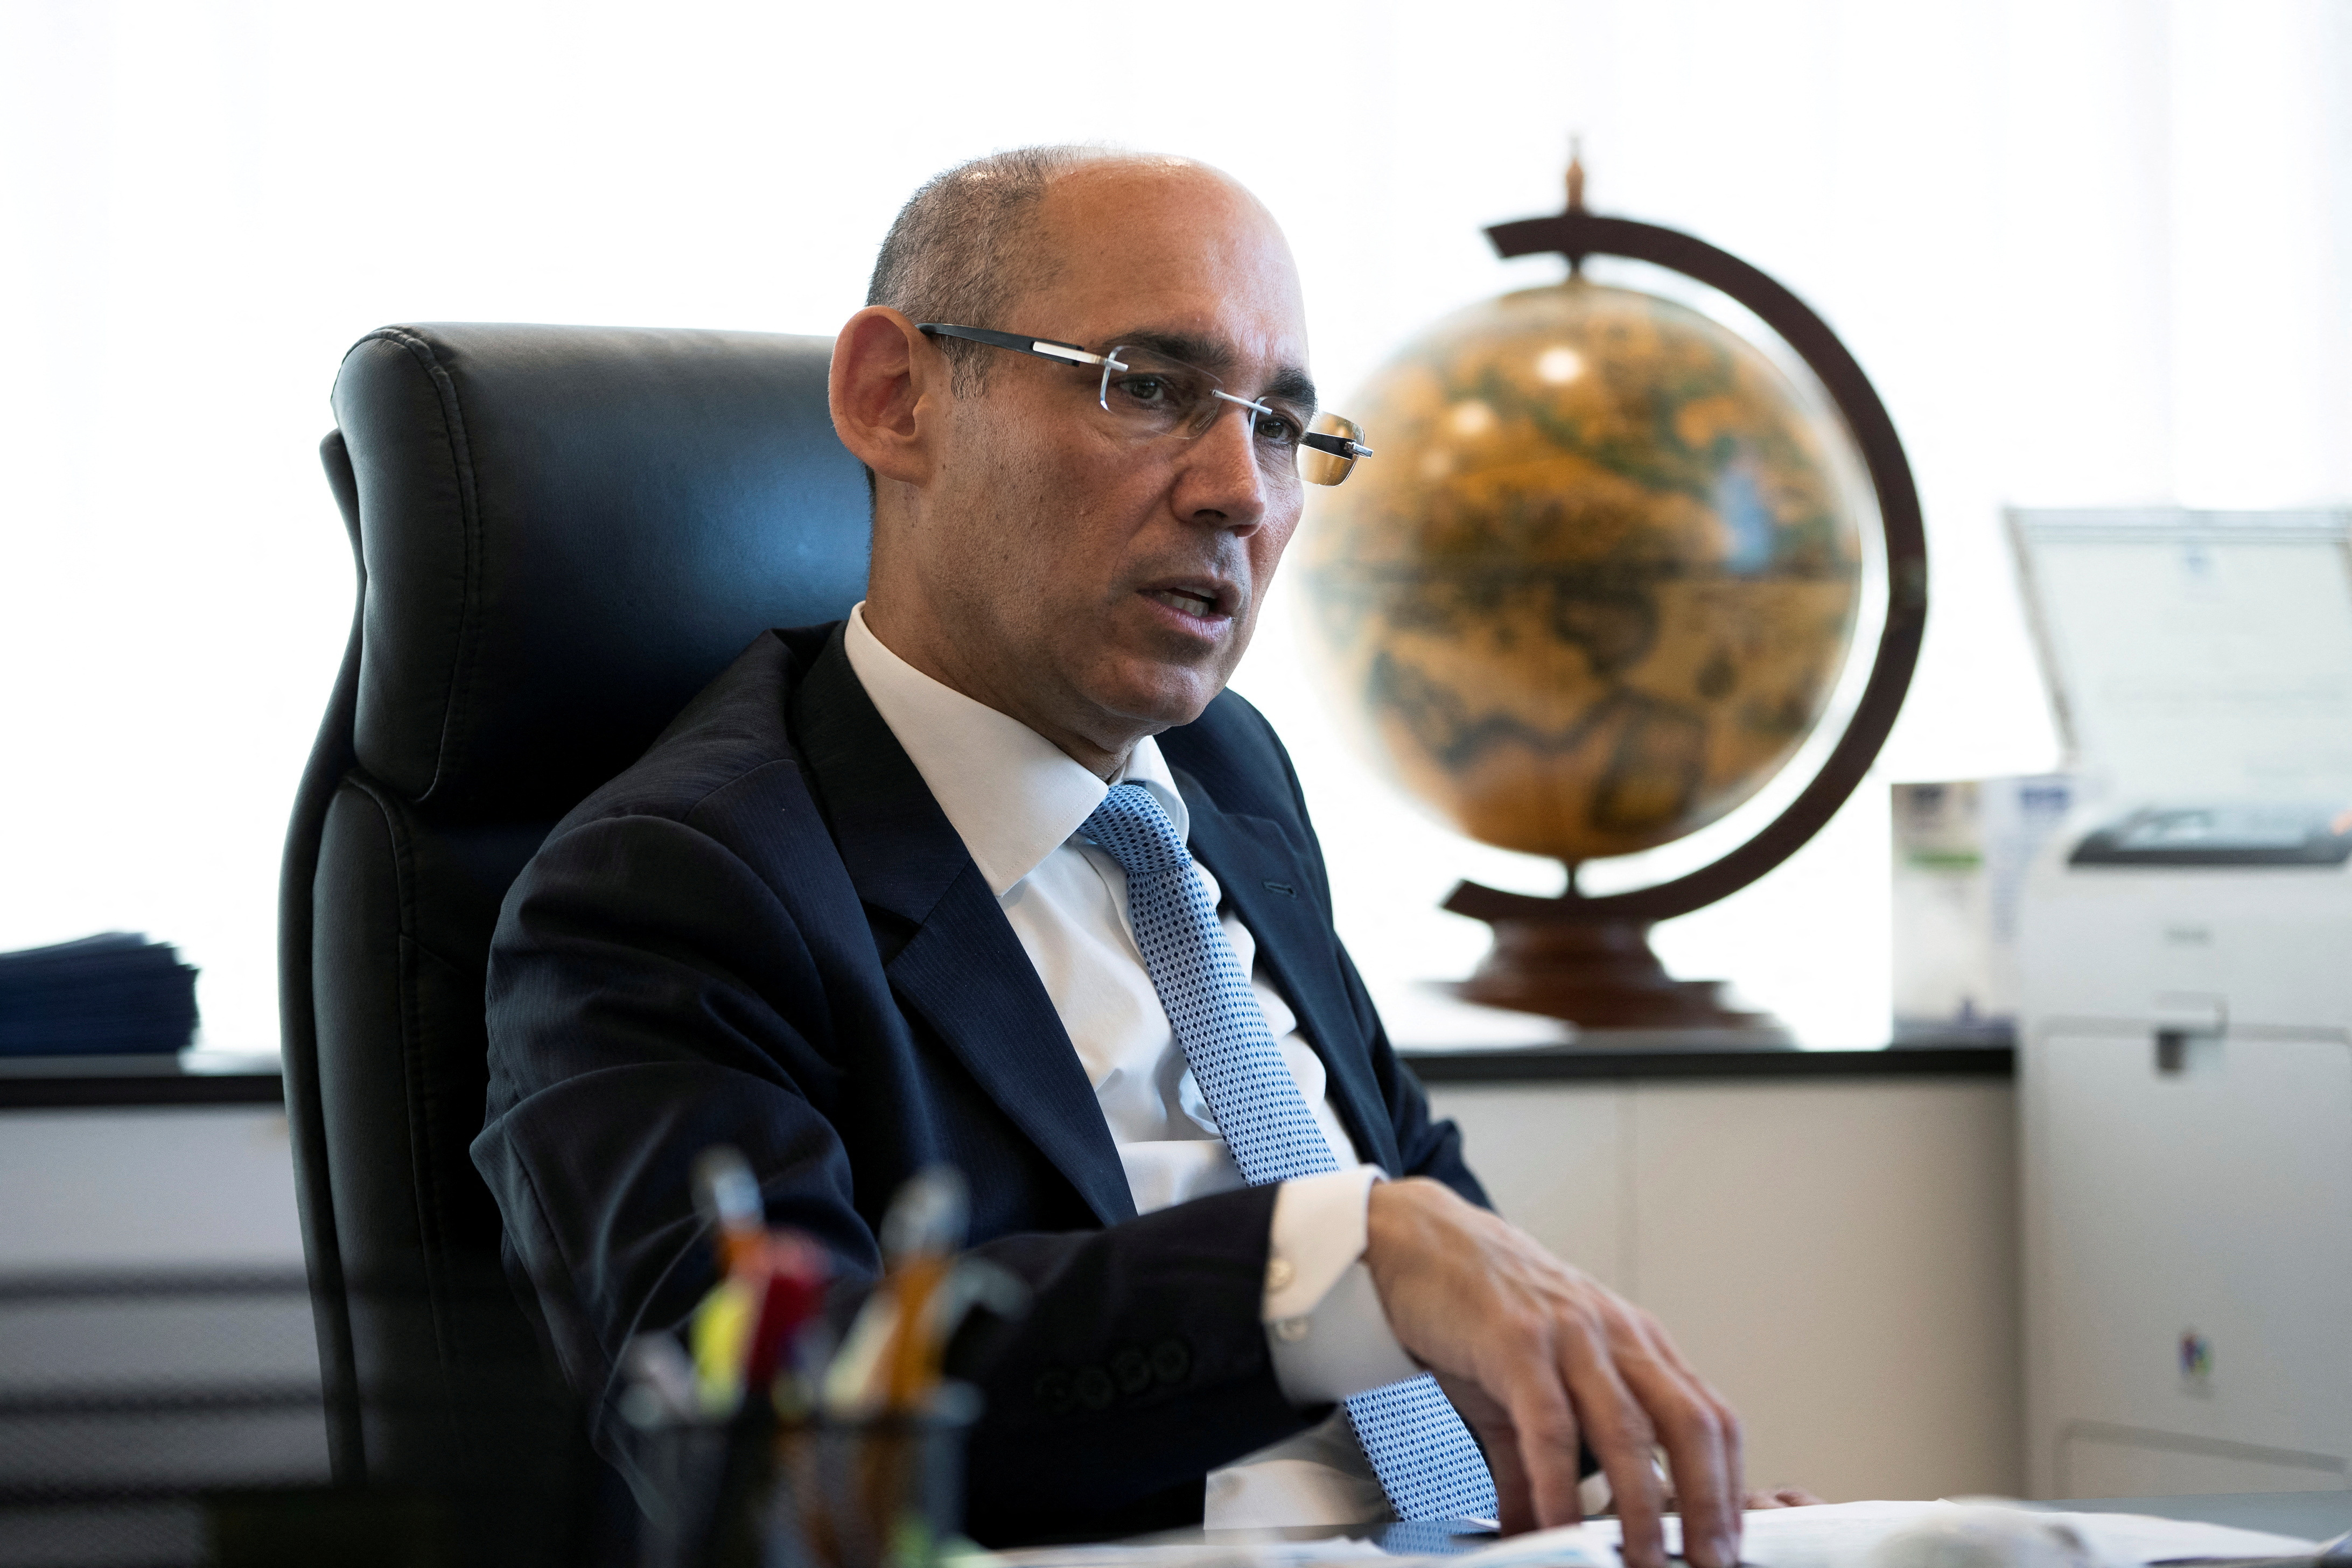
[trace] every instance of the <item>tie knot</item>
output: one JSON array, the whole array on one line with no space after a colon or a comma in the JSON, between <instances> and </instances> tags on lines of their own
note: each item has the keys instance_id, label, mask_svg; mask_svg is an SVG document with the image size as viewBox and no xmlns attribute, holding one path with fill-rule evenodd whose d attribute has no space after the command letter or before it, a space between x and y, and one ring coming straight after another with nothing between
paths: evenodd
<instances>
[{"instance_id":1,"label":"tie knot","mask_svg":"<svg viewBox=\"0 0 2352 1568\"><path fill-rule=\"evenodd\" d=\"M1129 783L1114 786L1083 826L1083 831L1118 863L1132 880L1190 873L1192 858L1169 816L1143 785Z\"/></svg>"}]
</instances>

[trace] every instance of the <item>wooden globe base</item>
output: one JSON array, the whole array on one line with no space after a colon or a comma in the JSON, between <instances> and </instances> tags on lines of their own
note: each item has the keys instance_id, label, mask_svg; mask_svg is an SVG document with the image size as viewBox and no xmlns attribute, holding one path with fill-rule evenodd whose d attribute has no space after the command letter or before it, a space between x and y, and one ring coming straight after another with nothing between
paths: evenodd
<instances>
[{"instance_id":1,"label":"wooden globe base","mask_svg":"<svg viewBox=\"0 0 2352 1568\"><path fill-rule=\"evenodd\" d=\"M1652 921L1609 917L1580 899L1536 900L1465 882L1444 901L1445 910L1486 921L1495 928L1495 945L1470 978L1453 986L1455 994L1475 1004L1559 1017L1588 1029L1740 1031L1775 1030L1779 1026L1770 1015L1728 1007L1721 1000L1726 982L1675 980L1647 943Z\"/></svg>"}]
</instances>

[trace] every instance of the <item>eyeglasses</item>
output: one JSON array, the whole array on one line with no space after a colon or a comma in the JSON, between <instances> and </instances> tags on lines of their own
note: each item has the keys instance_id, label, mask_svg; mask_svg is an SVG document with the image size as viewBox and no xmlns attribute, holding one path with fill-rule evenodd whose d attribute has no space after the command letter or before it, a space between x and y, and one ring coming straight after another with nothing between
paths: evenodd
<instances>
[{"instance_id":1,"label":"eyeglasses","mask_svg":"<svg viewBox=\"0 0 2352 1568\"><path fill-rule=\"evenodd\" d=\"M1139 444L1169 438L1193 439L1209 431L1228 405L1244 409L1261 465L1295 473L1313 484L1335 487L1347 478L1358 458L1372 454L1359 426L1339 416L1296 407L1277 395L1253 400L1227 391L1215 374L1146 347L1120 344L1100 354L1069 344L989 330L940 323L920 323L926 335L961 339L1084 367L1100 367L1097 404L1122 433Z\"/></svg>"}]
</instances>

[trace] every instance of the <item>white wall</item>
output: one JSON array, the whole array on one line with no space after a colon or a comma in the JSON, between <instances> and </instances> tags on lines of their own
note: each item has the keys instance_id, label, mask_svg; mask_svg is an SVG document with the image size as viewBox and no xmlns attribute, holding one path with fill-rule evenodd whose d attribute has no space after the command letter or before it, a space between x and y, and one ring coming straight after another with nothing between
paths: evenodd
<instances>
[{"instance_id":1,"label":"white wall","mask_svg":"<svg viewBox=\"0 0 2352 1568\"><path fill-rule=\"evenodd\" d=\"M1321 381L1342 397L1403 339L1451 307L1557 274L1556 261L1493 259L1480 226L1557 207L1567 134L1584 132L1595 206L1687 228L1791 285L1843 332L1885 395L1920 475L1934 555L1936 609L1911 710L1887 756L1889 777L1943 777L2041 769L2053 751L1995 523L2000 502L2294 502L2349 495L2352 10L2332 0L2024 0L1955 8L1813 0L1496 0L1349 5L1340 14L910 1L889 11L720 0L662 7L520 0L9 0L0 6L0 289L16 325L0 392L0 948L130 926L180 943L199 965L210 1042L229 1049L273 1046L272 889L286 807L340 653L351 594L343 542L312 455L341 349L388 320L481 319L709 325L830 333L853 306L892 209L924 175L978 151L1031 140L1110 137L1206 157L1254 184L1290 228L1306 279ZM1432 907L1457 875L1549 891L1558 868L1470 846L1416 816L1332 742L1278 597L1241 683L1289 733L1339 869L1345 933L1382 987L1467 968L1485 931ZM1859 1044L1885 1026L1886 846L1876 787L1830 836L1762 886L1659 933L1662 951L1686 973L1729 975L1822 1042Z\"/></svg>"},{"instance_id":2,"label":"white wall","mask_svg":"<svg viewBox=\"0 0 2352 1568\"><path fill-rule=\"evenodd\" d=\"M300 1269L304 1255L296 1214L287 1118L278 1110L247 1107L0 1110L0 1274L119 1268Z\"/></svg>"},{"instance_id":3,"label":"white wall","mask_svg":"<svg viewBox=\"0 0 2352 1568\"><path fill-rule=\"evenodd\" d=\"M1567 1259L1656 1313L1690 1361L1743 1414L1751 1482L1803 1484L1831 1500L2018 1493L2022 1479L2013 1091L2006 1080L1878 1079L1843 1082L1434 1086L1432 1105L1464 1126L1468 1155L1502 1212Z\"/></svg>"}]
</instances>

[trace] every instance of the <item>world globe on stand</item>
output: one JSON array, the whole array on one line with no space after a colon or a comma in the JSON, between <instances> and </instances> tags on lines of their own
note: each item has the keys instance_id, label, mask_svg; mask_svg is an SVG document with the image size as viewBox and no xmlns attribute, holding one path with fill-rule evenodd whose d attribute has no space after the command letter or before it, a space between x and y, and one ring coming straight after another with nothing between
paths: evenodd
<instances>
[{"instance_id":1,"label":"world globe on stand","mask_svg":"<svg viewBox=\"0 0 2352 1568\"><path fill-rule=\"evenodd\" d=\"M1848 657L1863 595L1861 542L1871 500L1838 416L1743 338L1675 302L1576 276L1467 308L1405 346L1357 404L1377 453L1312 516L1302 552L1311 634L1360 747L1436 815L1476 840L1567 862L1567 894L1550 901L1463 883L1445 907L1495 922L1495 951L1457 990L1466 998L1616 1030L1728 1030L1785 1040L1771 1018L1722 1003L1722 983L1667 976L1645 938L1654 914L1625 914L1623 896L1586 901L1575 882L1578 864L1673 844L1727 815L1772 780L1822 720ZM1878 717L1891 717L1908 669L1883 646L1870 682ZM1772 864L1797 843L1780 818L1742 853ZM1925 577L1906 561L1906 619L1895 642L1914 642ZM1535 230L1583 224L1572 169L1570 213Z\"/></svg>"},{"instance_id":2,"label":"world globe on stand","mask_svg":"<svg viewBox=\"0 0 2352 1568\"><path fill-rule=\"evenodd\" d=\"M1869 503L1835 416L1754 346L1704 315L1665 299L1577 279L1476 304L1439 323L1394 356L1355 405L1376 452L1312 514L1301 546L1312 641L1360 744L1411 794L1465 835L1493 846L1577 862L1648 850L1690 835L1748 800L1784 766L1824 712L1853 640L1862 590L1861 538Z\"/></svg>"}]
</instances>

